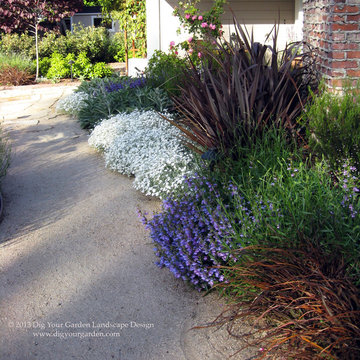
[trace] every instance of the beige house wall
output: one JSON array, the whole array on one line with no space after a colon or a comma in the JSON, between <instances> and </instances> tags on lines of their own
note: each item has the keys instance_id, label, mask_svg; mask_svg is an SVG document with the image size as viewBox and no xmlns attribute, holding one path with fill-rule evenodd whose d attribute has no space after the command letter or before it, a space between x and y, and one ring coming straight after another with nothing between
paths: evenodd
<instances>
[{"instance_id":1,"label":"beige house wall","mask_svg":"<svg viewBox=\"0 0 360 360\"><path fill-rule=\"evenodd\" d=\"M224 26L225 34L228 35L233 32L233 12L239 22L246 25L249 32L253 31L255 40L263 43L265 38L275 23L279 24L279 48L284 48L287 42L302 40L302 29L303 25L302 10L302 0L229 0L224 13L222 20ZM183 32L179 36L176 31L180 26L178 19L172 15L174 8L178 4L178 0L147 0L147 21L148 43L148 58L152 55L157 48L163 51L168 51L170 42L173 41L177 42L185 40L190 35ZM208 0L203 0L198 7L204 11L209 8L213 2Z\"/></svg>"}]
</instances>

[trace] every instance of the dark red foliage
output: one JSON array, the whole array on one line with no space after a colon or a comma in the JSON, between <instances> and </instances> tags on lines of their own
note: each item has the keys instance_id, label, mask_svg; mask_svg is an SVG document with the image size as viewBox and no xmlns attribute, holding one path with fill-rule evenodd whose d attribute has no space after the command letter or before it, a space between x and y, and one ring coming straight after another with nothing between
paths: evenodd
<instances>
[{"instance_id":1,"label":"dark red foliage","mask_svg":"<svg viewBox=\"0 0 360 360\"><path fill-rule=\"evenodd\" d=\"M6 32L32 30L35 24L39 23L40 19L49 22L59 23L62 18L71 16L82 8L83 4L83 0L54 0L50 1L46 0L0 0L0 30Z\"/></svg>"},{"instance_id":2,"label":"dark red foliage","mask_svg":"<svg viewBox=\"0 0 360 360\"><path fill-rule=\"evenodd\" d=\"M34 83L35 79L35 75L34 75L30 73L26 70L20 69L16 67L10 66L5 66L0 69L0 85L12 85L17 86L22 85L26 85Z\"/></svg>"},{"instance_id":3,"label":"dark red foliage","mask_svg":"<svg viewBox=\"0 0 360 360\"><path fill-rule=\"evenodd\" d=\"M316 53L309 45L301 42L289 44L284 51L277 50L277 27L273 32L273 46L256 43L253 38L234 18L236 34L231 42L214 40L216 51L204 47L200 69L195 63L185 72L179 95L173 99L177 110L181 114L180 123L174 124L179 127L192 144L196 144L200 152L211 150L221 151L228 155L240 146L249 146L270 127L284 128L289 137L303 139L303 130L297 119L310 95L308 88L317 89L318 75L315 67Z\"/></svg>"},{"instance_id":4,"label":"dark red foliage","mask_svg":"<svg viewBox=\"0 0 360 360\"><path fill-rule=\"evenodd\" d=\"M227 268L229 283L221 285L231 296L233 303L215 320L214 324L227 326L229 334L239 337L239 325L243 319L256 317L255 324L263 326L248 336L249 346L253 345L262 346L262 351L258 359L287 355L285 359L329 359L354 360L360 358L360 290L345 275L344 259L337 253L330 256L309 240L304 239L303 249L297 250L251 247L241 250L242 264Z\"/></svg>"}]
</instances>

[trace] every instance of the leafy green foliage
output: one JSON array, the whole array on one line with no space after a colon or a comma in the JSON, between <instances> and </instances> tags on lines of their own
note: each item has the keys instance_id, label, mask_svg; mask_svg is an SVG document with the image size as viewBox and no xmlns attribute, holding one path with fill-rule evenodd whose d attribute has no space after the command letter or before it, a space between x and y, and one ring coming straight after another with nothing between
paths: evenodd
<instances>
[{"instance_id":1,"label":"leafy green foliage","mask_svg":"<svg viewBox=\"0 0 360 360\"><path fill-rule=\"evenodd\" d=\"M180 96L174 99L177 110L182 116L182 128L186 136L198 145L198 151L203 152L210 149L230 155L234 148L249 146L256 141L257 137L272 126L286 129L289 137L302 137L302 130L296 120L309 96L308 86L316 87L317 83L316 73L313 66L315 60L312 51L305 44L299 43L290 44L282 53L277 50L277 36L276 27L273 36L273 46L263 45L254 41L237 22L236 24L236 37L231 43L225 42L217 42L217 52L204 50L203 59L200 70L193 64L185 74ZM302 60L294 62L295 57Z\"/></svg>"},{"instance_id":2,"label":"leafy green foliage","mask_svg":"<svg viewBox=\"0 0 360 360\"><path fill-rule=\"evenodd\" d=\"M92 70L90 76L90 78L101 78L109 76L111 76L112 72L112 71L107 65L105 62L98 62L93 65Z\"/></svg>"},{"instance_id":3,"label":"leafy green foliage","mask_svg":"<svg viewBox=\"0 0 360 360\"><path fill-rule=\"evenodd\" d=\"M51 64L51 59L48 57L44 57L39 60L39 72L40 76L46 77L47 74L50 68Z\"/></svg>"},{"instance_id":4,"label":"leafy green foliage","mask_svg":"<svg viewBox=\"0 0 360 360\"><path fill-rule=\"evenodd\" d=\"M6 174L6 172L10 162L10 146L8 140L6 136L3 132L1 128L0 129L0 186L1 184L1 180Z\"/></svg>"},{"instance_id":5,"label":"leafy green foliage","mask_svg":"<svg viewBox=\"0 0 360 360\"><path fill-rule=\"evenodd\" d=\"M157 49L149 60L147 68L145 70L145 75L147 79L148 84L154 87L159 87L167 91L168 94L179 94L179 85L183 83L184 72L187 66L187 61L178 57L174 54L167 54Z\"/></svg>"},{"instance_id":6,"label":"leafy green foliage","mask_svg":"<svg viewBox=\"0 0 360 360\"><path fill-rule=\"evenodd\" d=\"M56 80L57 79L66 78L70 77L71 73L71 68L70 61L73 61L73 76L76 78L90 79L98 77L110 76L112 73L111 69L104 63L99 62L93 65L87 57L85 53L81 53L76 57L71 53L65 57L58 53L53 53L50 59L50 66L46 74L47 78ZM42 65L45 70L48 65L48 60L44 60Z\"/></svg>"},{"instance_id":7,"label":"leafy green foliage","mask_svg":"<svg viewBox=\"0 0 360 360\"><path fill-rule=\"evenodd\" d=\"M35 59L35 38L26 32L20 34L15 33L9 34L2 34L0 42L0 51L6 55L10 57L13 53L32 58L30 59Z\"/></svg>"},{"instance_id":8,"label":"leafy green foliage","mask_svg":"<svg viewBox=\"0 0 360 360\"><path fill-rule=\"evenodd\" d=\"M57 79L65 78L70 76L70 66L66 58L64 58L61 54L57 53L53 53L50 59L50 66L46 76L47 78L56 80Z\"/></svg>"},{"instance_id":9,"label":"leafy green foliage","mask_svg":"<svg viewBox=\"0 0 360 360\"><path fill-rule=\"evenodd\" d=\"M346 87L342 95L331 93L324 86L321 90L319 96L314 96L312 103L308 105L303 115L304 120L309 123L308 127L309 137L309 143L312 150L330 161L334 169L338 168L345 159L349 159L352 164L360 171L360 83L357 88Z\"/></svg>"},{"instance_id":10,"label":"leafy green foliage","mask_svg":"<svg viewBox=\"0 0 360 360\"><path fill-rule=\"evenodd\" d=\"M124 46L124 39L121 33L110 36L107 30L103 27L89 28L85 28L77 26L74 32L67 31L66 36L50 31L46 32L39 41L39 51L40 57L50 57L55 52L65 56L72 52L76 56L83 52L89 58L92 63L99 62L112 62L117 54ZM21 54L35 59L35 41L34 37L26 33L20 35L16 34L4 34L1 39L0 46L1 51L8 55L12 53Z\"/></svg>"}]
</instances>

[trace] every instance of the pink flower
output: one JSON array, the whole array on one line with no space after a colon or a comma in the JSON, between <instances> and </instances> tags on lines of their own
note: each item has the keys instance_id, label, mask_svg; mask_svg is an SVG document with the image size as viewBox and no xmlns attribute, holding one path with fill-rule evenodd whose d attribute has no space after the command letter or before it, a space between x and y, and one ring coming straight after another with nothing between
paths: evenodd
<instances>
[{"instance_id":1,"label":"pink flower","mask_svg":"<svg viewBox=\"0 0 360 360\"><path fill-rule=\"evenodd\" d=\"M198 20L201 20L199 21L203 20L203 16L199 15L201 16L198 16Z\"/></svg>"},{"instance_id":2,"label":"pink flower","mask_svg":"<svg viewBox=\"0 0 360 360\"><path fill-rule=\"evenodd\" d=\"M192 16L190 14L186 14L185 17L187 20Z\"/></svg>"},{"instance_id":3,"label":"pink flower","mask_svg":"<svg viewBox=\"0 0 360 360\"><path fill-rule=\"evenodd\" d=\"M176 54L174 55L178 55L178 51L176 49L174 53Z\"/></svg>"},{"instance_id":4,"label":"pink flower","mask_svg":"<svg viewBox=\"0 0 360 360\"><path fill-rule=\"evenodd\" d=\"M193 49L191 47L188 51L189 54L191 55L193 53Z\"/></svg>"},{"instance_id":5,"label":"pink flower","mask_svg":"<svg viewBox=\"0 0 360 360\"><path fill-rule=\"evenodd\" d=\"M201 58L202 57L202 53L200 52L198 52L198 57Z\"/></svg>"},{"instance_id":6,"label":"pink flower","mask_svg":"<svg viewBox=\"0 0 360 360\"><path fill-rule=\"evenodd\" d=\"M215 30L216 28L217 27L213 24L210 24L209 27L211 30Z\"/></svg>"},{"instance_id":7,"label":"pink flower","mask_svg":"<svg viewBox=\"0 0 360 360\"><path fill-rule=\"evenodd\" d=\"M192 20L196 20L197 18L197 16L195 14L192 18Z\"/></svg>"},{"instance_id":8,"label":"pink flower","mask_svg":"<svg viewBox=\"0 0 360 360\"><path fill-rule=\"evenodd\" d=\"M202 28L205 28L209 25L205 22L203 22L201 25Z\"/></svg>"},{"instance_id":9,"label":"pink flower","mask_svg":"<svg viewBox=\"0 0 360 360\"><path fill-rule=\"evenodd\" d=\"M174 46L175 45L175 41L171 41L170 44L170 46Z\"/></svg>"},{"instance_id":10,"label":"pink flower","mask_svg":"<svg viewBox=\"0 0 360 360\"><path fill-rule=\"evenodd\" d=\"M190 44L193 40L193 37L191 37L187 40Z\"/></svg>"}]
</instances>

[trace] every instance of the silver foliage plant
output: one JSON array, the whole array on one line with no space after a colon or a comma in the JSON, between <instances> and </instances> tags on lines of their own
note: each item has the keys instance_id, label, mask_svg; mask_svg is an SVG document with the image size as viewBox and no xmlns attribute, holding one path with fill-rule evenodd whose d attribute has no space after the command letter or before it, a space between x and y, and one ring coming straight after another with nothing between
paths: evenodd
<instances>
[{"instance_id":1,"label":"silver foliage plant","mask_svg":"<svg viewBox=\"0 0 360 360\"><path fill-rule=\"evenodd\" d=\"M59 112L63 112L72 115L76 115L81 109L84 105L84 101L88 99L89 97L88 93L82 92L74 92L69 95L59 100L56 106L56 110Z\"/></svg>"},{"instance_id":2,"label":"silver foliage plant","mask_svg":"<svg viewBox=\"0 0 360 360\"><path fill-rule=\"evenodd\" d=\"M134 187L145 194L162 198L169 196L172 192L181 189L184 183L184 176L188 176L194 173L196 168L194 155L189 150L181 141L181 132L153 110L146 111L134 111L130 113L122 113L105 120L95 127L91 134L88 142L90 146L104 153L106 166L110 169L129 176L134 176ZM162 114L169 118L171 114Z\"/></svg>"}]
</instances>

